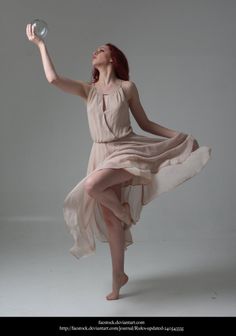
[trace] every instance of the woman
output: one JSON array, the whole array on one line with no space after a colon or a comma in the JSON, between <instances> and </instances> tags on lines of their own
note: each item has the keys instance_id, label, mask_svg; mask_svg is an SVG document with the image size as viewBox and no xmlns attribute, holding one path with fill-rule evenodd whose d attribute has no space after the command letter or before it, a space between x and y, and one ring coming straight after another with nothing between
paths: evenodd
<instances>
[{"instance_id":1,"label":"woman","mask_svg":"<svg viewBox=\"0 0 236 336\"><path fill-rule=\"evenodd\" d=\"M94 142L91 150L86 177L75 186L65 199L63 209L66 226L74 238L74 245L70 250L73 255L79 258L90 255L96 251L95 237L101 241L109 243L112 262L112 292L106 296L107 300L118 299L120 288L128 281L128 277L124 270L124 253L128 245L133 244L130 228L139 220L141 212L143 206L162 193L174 188L195 175L205 166L210 157L211 148L205 146L199 147L198 143L191 134L186 134L164 127L149 120L140 102L137 88L134 82L129 81L129 68L127 60L122 51L115 46L109 43L100 46L92 55L92 61L93 69L91 82L76 81L60 76L56 72L45 45L44 41L35 35L29 23L26 29L28 39L39 47L46 77L48 81L63 91L80 96L86 104L90 133ZM165 139L145 137L134 133L130 123L129 114L129 108L140 127L147 132L167 138Z\"/></svg>"}]
</instances>

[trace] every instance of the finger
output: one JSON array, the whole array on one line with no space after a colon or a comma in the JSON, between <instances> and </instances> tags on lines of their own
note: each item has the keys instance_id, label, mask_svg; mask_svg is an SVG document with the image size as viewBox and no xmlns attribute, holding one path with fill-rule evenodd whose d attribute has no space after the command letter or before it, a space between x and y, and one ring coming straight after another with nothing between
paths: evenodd
<instances>
[{"instance_id":1,"label":"finger","mask_svg":"<svg viewBox=\"0 0 236 336\"><path fill-rule=\"evenodd\" d=\"M30 24L30 33L32 36L32 24Z\"/></svg>"},{"instance_id":2,"label":"finger","mask_svg":"<svg viewBox=\"0 0 236 336\"><path fill-rule=\"evenodd\" d=\"M36 30L36 26L34 24L33 31L33 36L36 37L37 36L35 30Z\"/></svg>"},{"instance_id":3,"label":"finger","mask_svg":"<svg viewBox=\"0 0 236 336\"><path fill-rule=\"evenodd\" d=\"M27 36L29 37L30 35L30 29L29 24L26 29Z\"/></svg>"}]
</instances>

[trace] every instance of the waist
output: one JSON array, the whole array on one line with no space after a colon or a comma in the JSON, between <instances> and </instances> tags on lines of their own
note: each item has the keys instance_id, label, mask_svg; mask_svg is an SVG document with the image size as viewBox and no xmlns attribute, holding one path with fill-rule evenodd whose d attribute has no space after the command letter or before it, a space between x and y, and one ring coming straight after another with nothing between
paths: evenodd
<instances>
[{"instance_id":1,"label":"waist","mask_svg":"<svg viewBox=\"0 0 236 336\"><path fill-rule=\"evenodd\" d=\"M123 140L130 137L131 135L135 134L132 129L129 133L122 137L110 139L111 140L102 141L104 140L95 140L92 142L97 143L109 143L116 142L122 140Z\"/></svg>"},{"instance_id":2,"label":"waist","mask_svg":"<svg viewBox=\"0 0 236 336\"><path fill-rule=\"evenodd\" d=\"M121 139L122 138L119 138L115 139L106 141L102 141L98 140L100 141L95 140L92 142L97 143L106 143L115 142Z\"/></svg>"}]
</instances>

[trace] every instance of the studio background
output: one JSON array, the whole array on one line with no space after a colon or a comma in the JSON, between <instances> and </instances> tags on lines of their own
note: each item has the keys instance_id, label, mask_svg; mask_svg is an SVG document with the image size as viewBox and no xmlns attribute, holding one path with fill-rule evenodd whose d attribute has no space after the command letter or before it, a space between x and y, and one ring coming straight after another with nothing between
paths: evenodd
<instances>
[{"instance_id":1,"label":"studio background","mask_svg":"<svg viewBox=\"0 0 236 336\"><path fill-rule=\"evenodd\" d=\"M1 163L0 218L0 265L2 272L0 283L0 312L2 316L107 315L236 315L235 229L235 163L235 130L236 48L235 44L236 28L236 3L232 0L150 0L144 1L72 0L66 1L2 0L0 14L1 99L0 146ZM200 174L170 192L163 194L143 208L141 219L131 230L134 242L126 253L126 269L131 279L125 290L125 299L107 303L104 298L109 291L111 278L109 245L97 241L97 254L78 261L68 253L73 242L64 225L62 208L64 199L71 189L85 176L92 142L89 131L85 104L81 98L61 91L47 82L38 48L26 38L26 24L38 17L48 23L49 31L45 41L57 73L69 78L90 81L92 68L91 55L99 45L110 42L118 46L126 54L130 67L130 80L136 82L141 102L149 119L166 127L192 134L200 144L212 147L212 158ZM156 137L140 129L130 112L131 123L135 133Z\"/></svg>"}]
</instances>

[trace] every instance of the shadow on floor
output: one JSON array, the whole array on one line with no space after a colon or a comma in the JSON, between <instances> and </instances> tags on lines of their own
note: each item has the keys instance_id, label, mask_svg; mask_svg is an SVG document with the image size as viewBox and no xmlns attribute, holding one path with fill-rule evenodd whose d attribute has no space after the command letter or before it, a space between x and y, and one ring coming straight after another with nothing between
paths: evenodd
<instances>
[{"instance_id":1,"label":"shadow on floor","mask_svg":"<svg viewBox=\"0 0 236 336\"><path fill-rule=\"evenodd\" d=\"M134 301L140 302L141 299L143 303L147 302L150 303L155 301L168 303L168 301L173 302L174 299L181 300L192 299L206 296L215 301L219 295L220 296L223 291L224 294L228 292L230 296L236 295L236 267L228 265L220 267L210 266L207 268L198 268L181 270L177 273L159 274L140 279L129 277L129 282L120 292L120 298L130 297Z\"/></svg>"}]
</instances>

